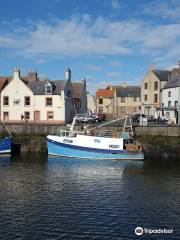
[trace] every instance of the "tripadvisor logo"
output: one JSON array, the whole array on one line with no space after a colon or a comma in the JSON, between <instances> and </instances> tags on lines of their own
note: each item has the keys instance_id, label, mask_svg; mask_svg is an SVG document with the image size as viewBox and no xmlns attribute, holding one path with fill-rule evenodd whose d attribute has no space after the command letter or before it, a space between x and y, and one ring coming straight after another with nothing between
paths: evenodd
<instances>
[{"instance_id":1,"label":"tripadvisor logo","mask_svg":"<svg viewBox=\"0 0 180 240\"><path fill-rule=\"evenodd\" d=\"M140 227L136 227L135 230L135 234L139 236L143 234L169 234L173 233L174 229L160 228L156 229L144 228Z\"/></svg>"},{"instance_id":2,"label":"tripadvisor logo","mask_svg":"<svg viewBox=\"0 0 180 240\"><path fill-rule=\"evenodd\" d=\"M143 228L141 227L136 227L135 230L135 234L139 236L143 234Z\"/></svg>"}]
</instances>

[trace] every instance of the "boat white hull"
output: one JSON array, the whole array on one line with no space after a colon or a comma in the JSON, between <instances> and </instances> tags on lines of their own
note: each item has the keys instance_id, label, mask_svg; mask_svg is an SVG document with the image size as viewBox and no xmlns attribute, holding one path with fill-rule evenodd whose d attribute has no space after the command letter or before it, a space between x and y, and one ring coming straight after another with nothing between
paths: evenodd
<instances>
[{"instance_id":1,"label":"boat white hull","mask_svg":"<svg viewBox=\"0 0 180 240\"><path fill-rule=\"evenodd\" d=\"M82 147L64 143L48 139L48 154L52 155L68 157L75 158L94 159L110 159L129 160L144 160L144 153L141 151L136 152L125 150L113 150L101 149L86 147Z\"/></svg>"}]
</instances>

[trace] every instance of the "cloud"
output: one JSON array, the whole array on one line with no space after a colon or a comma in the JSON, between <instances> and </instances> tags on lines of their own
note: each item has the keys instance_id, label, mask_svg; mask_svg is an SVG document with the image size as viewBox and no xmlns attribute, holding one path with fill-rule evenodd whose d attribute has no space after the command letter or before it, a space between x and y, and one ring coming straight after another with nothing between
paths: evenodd
<instances>
[{"instance_id":1,"label":"cloud","mask_svg":"<svg viewBox=\"0 0 180 240\"><path fill-rule=\"evenodd\" d=\"M122 75L118 72L111 72L107 73L107 76L110 78L115 79L120 77Z\"/></svg>"},{"instance_id":2,"label":"cloud","mask_svg":"<svg viewBox=\"0 0 180 240\"><path fill-rule=\"evenodd\" d=\"M119 9L121 5L121 0L111 0L111 4L113 9Z\"/></svg>"},{"instance_id":3,"label":"cloud","mask_svg":"<svg viewBox=\"0 0 180 240\"><path fill-rule=\"evenodd\" d=\"M108 63L113 67L118 67L123 66L121 65L123 64L118 61L113 60Z\"/></svg>"},{"instance_id":4,"label":"cloud","mask_svg":"<svg viewBox=\"0 0 180 240\"><path fill-rule=\"evenodd\" d=\"M178 0L165 0L163 1L152 1L147 4L147 3L142 6L143 12L144 14L153 15L163 18L165 18L170 19L168 18L175 19L179 19L180 17L180 1Z\"/></svg>"},{"instance_id":5,"label":"cloud","mask_svg":"<svg viewBox=\"0 0 180 240\"><path fill-rule=\"evenodd\" d=\"M102 70L102 67L97 65L91 64L86 64L85 67L89 70L98 72Z\"/></svg>"},{"instance_id":6,"label":"cloud","mask_svg":"<svg viewBox=\"0 0 180 240\"><path fill-rule=\"evenodd\" d=\"M36 22L28 22L26 26L21 26L17 23L10 28L1 26L0 31L0 47L4 51L9 51L14 55L29 58L41 59L45 60L51 58L80 57L84 56L99 57L107 56L142 55L150 55L155 58L159 58L163 56L164 59L171 59L173 62L180 54L180 23L158 24L154 24L147 22L135 20L121 21L113 21L99 17L94 19L89 15L85 14L78 17L74 17L64 20L56 19L47 23L42 21ZM96 66L88 66L95 71L101 70ZM111 65L118 66L118 63L112 62Z\"/></svg>"},{"instance_id":7,"label":"cloud","mask_svg":"<svg viewBox=\"0 0 180 240\"><path fill-rule=\"evenodd\" d=\"M129 49L125 46L121 46L119 39L113 40L111 36L105 29L106 21L100 18L93 22L89 19L86 21L81 21L81 18L72 18L72 19L61 21L63 20L58 20L53 23L38 22L33 25L26 28L15 28L14 32L10 34L9 33L3 34L0 40L0 47L17 48L19 53L24 53L22 54L31 56L36 55L44 55L65 56L74 57L72 56L93 55L123 55L129 53ZM108 25L112 23L107 22Z\"/></svg>"}]
</instances>

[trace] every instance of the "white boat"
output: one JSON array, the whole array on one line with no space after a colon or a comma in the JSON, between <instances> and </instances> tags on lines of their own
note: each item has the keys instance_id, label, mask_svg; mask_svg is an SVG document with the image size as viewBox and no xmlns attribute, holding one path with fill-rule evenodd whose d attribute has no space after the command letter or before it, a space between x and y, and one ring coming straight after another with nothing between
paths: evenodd
<instances>
[{"instance_id":1,"label":"white boat","mask_svg":"<svg viewBox=\"0 0 180 240\"><path fill-rule=\"evenodd\" d=\"M76 121L75 117L69 131L62 130L58 134L54 135L47 135L48 150L48 154L53 155L61 156L78 158L99 159L111 159L134 160L144 160L144 154L141 147L140 143L131 136L132 132L132 125L130 126L131 130L130 132L125 132L127 120L128 117L126 117L124 126L123 131L119 134L115 134L111 136L101 136L93 134L94 128L87 130L82 131L84 132L78 132L74 131L74 126ZM110 123L110 122L97 126L96 128L101 127ZM121 119L117 119L116 121Z\"/></svg>"}]
</instances>

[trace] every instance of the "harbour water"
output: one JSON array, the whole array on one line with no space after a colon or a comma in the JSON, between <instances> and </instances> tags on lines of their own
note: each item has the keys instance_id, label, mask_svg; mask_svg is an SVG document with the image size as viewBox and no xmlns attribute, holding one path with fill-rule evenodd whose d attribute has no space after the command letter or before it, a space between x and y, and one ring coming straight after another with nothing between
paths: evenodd
<instances>
[{"instance_id":1,"label":"harbour water","mask_svg":"<svg viewBox=\"0 0 180 240\"><path fill-rule=\"evenodd\" d=\"M132 161L84 160L47 157L46 155L31 154L13 157L14 158L2 157L0 160L0 240L33 239L43 240L50 239L103 239L107 240L120 239L180 239L180 161L160 161L156 159L134 162ZM135 234L135 227L141 227L144 229L170 229L173 233L143 233L140 237Z\"/></svg>"}]
</instances>

